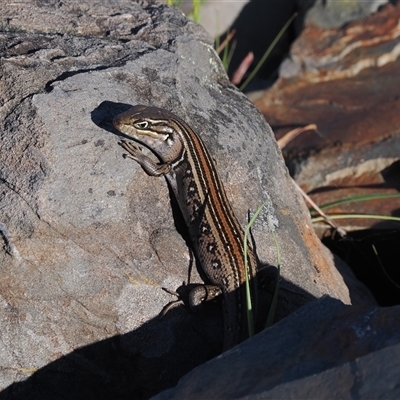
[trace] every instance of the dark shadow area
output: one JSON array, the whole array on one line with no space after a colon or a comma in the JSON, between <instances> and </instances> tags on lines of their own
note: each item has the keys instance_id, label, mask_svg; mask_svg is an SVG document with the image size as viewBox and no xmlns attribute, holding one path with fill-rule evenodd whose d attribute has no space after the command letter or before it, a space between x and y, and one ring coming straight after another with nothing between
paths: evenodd
<instances>
[{"instance_id":1,"label":"dark shadow area","mask_svg":"<svg viewBox=\"0 0 400 400\"><path fill-rule=\"evenodd\" d=\"M148 398L160 391L176 384L180 377L198 365L218 355L218 340L214 343L204 343L200 345L198 338L193 338L197 326L201 328L207 321L201 316L187 314L174 332L175 342L167 352L157 357L149 358L142 354L141 347L148 345L144 342L146 337L156 342L165 340L163 330L171 328L169 320L180 319L185 313L182 306L178 306L169 311L167 316L149 321L136 330L128 334L114 337L77 349L70 353L40 369L24 382L14 383L0 394L0 399L41 400L70 399L106 399L110 400L125 399L141 399ZM207 313L215 320L219 310L215 307L207 307ZM190 346L190 338L194 339L193 346ZM215 329L216 333L220 330L217 323Z\"/></svg>"},{"instance_id":2,"label":"dark shadow area","mask_svg":"<svg viewBox=\"0 0 400 400\"><path fill-rule=\"evenodd\" d=\"M392 306L400 304L400 270L399 266L400 254L400 222L388 220L383 220L373 225L370 229L348 232L346 236L332 235L323 239L323 243L335 254L348 264L356 277L369 289L380 306ZM400 161L396 161L380 172L384 179L382 183L359 185L352 186L348 185L342 189L381 189L383 195L386 189L393 189L400 190ZM368 212L368 202L359 203L359 212L353 204L353 212L357 213L386 215L391 209L391 216L400 218L400 208L393 210L393 206L397 206L398 198L383 198L375 200L371 199L372 209L379 211ZM336 186L328 186L314 189L309 194L329 192L334 192L342 188ZM347 214L345 203L343 209L335 210L335 213ZM375 205L380 201L382 205Z\"/></svg>"},{"instance_id":3,"label":"dark shadow area","mask_svg":"<svg viewBox=\"0 0 400 400\"><path fill-rule=\"evenodd\" d=\"M103 101L98 107L91 112L91 118L94 124L104 130L114 134L123 138L130 139L130 138L115 129L112 122L115 117L131 108L133 105L122 103L117 103L109 101Z\"/></svg>"},{"instance_id":4,"label":"dark shadow area","mask_svg":"<svg viewBox=\"0 0 400 400\"><path fill-rule=\"evenodd\" d=\"M386 187L390 187L394 188L398 191L400 192L400 160L393 162L392 164L381 171L381 174L384 180Z\"/></svg>"},{"instance_id":5,"label":"dark shadow area","mask_svg":"<svg viewBox=\"0 0 400 400\"><path fill-rule=\"evenodd\" d=\"M367 184L350 185L342 186L342 187L337 185L333 186L325 186L314 189L308 192L309 195L320 193L336 191L340 189L355 189L359 188L366 189L395 189L400 193L400 160L394 162L380 172L376 171L376 175L380 174L383 178L383 182ZM400 216L400 212L392 215Z\"/></svg>"},{"instance_id":6,"label":"dark shadow area","mask_svg":"<svg viewBox=\"0 0 400 400\"><path fill-rule=\"evenodd\" d=\"M367 184L361 185L354 185L338 186L340 185L335 186L329 185L331 186L325 186L319 187L308 192L308 195L333 192L337 191L341 189L378 189L395 188L392 184L384 182L382 183Z\"/></svg>"},{"instance_id":7,"label":"dark shadow area","mask_svg":"<svg viewBox=\"0 0 400 400\"><path fill-rule=\"evenodd\" d=\"M400 230L395 230L379 229L380 224L376 224L373 229L350 232L343 238L338 237L334 238L327 238L322 241L332 252L336 254L349 265L355 275L361 282L365 284L372 293L380 306L392 306L400 304L400 271L399 267L400 253Z\"/></svg>"},{"instance_id":8,"label":"dark shadow area","mask_svg":"<svg viewBox=\"0 0 400 400\"><path fill-rule=\"evenodd\" d=\"M121 400L146 399L168 388L175 386L181 377L197 366L220 354L222 346L222 314L220 301L204 304L201 311L195 314L190 312L182 305L177 306L170 310L165 317L152 319L128 334L116 336L79 348L42 368L36 372L27 380L13 384L0 393L0 400L81 400ZM300 288L282 279L280 285L276 320L280 320L315 298ZM143 346L159 347L159 343L165 341L165 331L173 329L174 342L167 346L160 346L167 349L164 353L151 357L145 356L141 350Z\"/></svg>"},{"instance_id":9,"label":"dark shadow area","mask_svg":"<svg viewBox=\"0 0 400 400\"><path fill-rule=\"evenodd\" d=\"M290 46L299 34L302 28L305 13L312 5L314 1L302 2L299 6L297 0L273 0L269 1L251 0L244 7L236 19L227 31L221 35L220 42L221 44L230 32L235 31L235 35L230 42L229 48L233 47L232 58L228 70L228 75L231 77L249 52L254 52L254 60L250 69L247 74L248 75L258 63L270 45L274 40L282 28L295 12L298 12L295 22L290 25L287 30L272 51L257 74L256 78L245 91L257 90L262 89L271 85L276 80L278 69L283 60L288 54Z\"/></svg>"}]
</instances>

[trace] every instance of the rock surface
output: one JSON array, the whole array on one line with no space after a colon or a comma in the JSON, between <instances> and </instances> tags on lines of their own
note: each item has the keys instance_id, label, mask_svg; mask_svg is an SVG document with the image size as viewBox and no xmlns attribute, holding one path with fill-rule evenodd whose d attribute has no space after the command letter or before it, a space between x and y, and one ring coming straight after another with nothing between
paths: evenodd
<instances>
[{"instance_id":1,"label":"rock surface","mask_svg":"<svg viewBox=\"0 0 400 400\"><path fill-rule=\"evenodd\" d=\"M0 7L1 99L0 199L1 267L0 298L0 386L6 399L94 398L99 399L145 398L175 384L189 370L220 353L221 344L221 312L219 303L206 305L203 313L191 314L182 305L173 309L162 320L156 316L172 298L161 290L162 286L174 289L187 279L189 255L173 200L163 179L150 178L133 162L123 159L116 132L111 123L113 117L133 104L151 104L174 111L197 130L210 150L239 220L245 223L248 210L254 210L267 200L266 210L253 228L258 255L263 264L276 265L277 254L272 229L281 250L282 279L277 314L279 320L311 300L326 294L348 303L358 294L349 292L330 255L314 234L305 207L292 185L269 126L249 101L230 84L212 46L212 40L201 27L187 20L180 12L159 4L119 0L95 3L65 2L2 3Z\"/></svg>"},{"instance_id":2,"label":"rock surface","mask_svg":"<svg viewBox=\"0 0 400 400\"><path fill-rule=\"evenodd\" d=\"M284 150L285 158L296 180L306 192L311 192L316 203L321 204L361 194L396 193L400 190L398 177L400 161L399 111L400 101L400 30L398 22L400 17L400 2L395 5L389 4L367 17L350 22L342 26L325 29L309 22L301 35L292 46L290 57L282 64L279 80L270 90L255 94L251 97L273 128L278 137L294 127L316 123L319 132L307 132L293 140ZM351 203L329 211L338 213L365 212L371 214L398 215L398 197L384 201L363 203ZM343 227L349 230L371 227L378 221L369 219L355 219L344 222ZM379 223L380 227L398 228L399 224Z\"/></svg>"},{"instance_id":3,"label":"rock surface","mask_svg":"<svg viewBox=\"0 0 400 400\"><path fill-rule=\"evenodd\" d=\"M284 320L257 335L252 339L197 368L181 379L176 388L164 392L153 398L158 400L223 398L228 399L250 399L254 398L279 399L335 399L374 398L397 399L400 394L399 381L400 357L400 306L389 308L363 307L348 307L333 299L325 298L308 304Z\"/></svg>"},{"instance_id":4,"label":"rock surface","mask_svg":"<svg viewBox=\"0 0 400 400\"><path fill-rule=\"evenodd\" d=\"M322 28L331 28L340 27L347 23L364 18L377 11L382 6L388 3L388 0L354 0L348 1L326 0L317 0L307 14L305 21L305 25L313 25ZM298 3L302 3L309 4L310 2L306 0L299 0Z\"/></svg>"}]
</instances>

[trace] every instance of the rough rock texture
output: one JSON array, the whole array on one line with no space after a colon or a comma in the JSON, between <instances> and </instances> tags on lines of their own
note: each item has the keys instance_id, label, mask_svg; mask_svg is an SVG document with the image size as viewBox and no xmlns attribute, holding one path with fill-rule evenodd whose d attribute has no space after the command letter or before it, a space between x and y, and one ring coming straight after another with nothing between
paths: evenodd
<instances>
[{"instance_id":1,"label":"rough rock texture","mask_svg":"<svg viewBox=\"0 0 400 400\"><path fill-rule=\"evenodd\" d=\"M310 23L293 45L290 56L282 65L278 82L269 90L251 96L255 104L265 116L279 137L291 128L312 123L318 124L318 132L307 132L293 140L284 150L285 158L297 181L307 192L314 192L314 199L318 205L359 194L396 193L400 190L398 175L400 162L399 110L400 102L400 30L398 22L400 17L400 2L395 5L389 4L366 18L351 22L338 28L323 29ZM344 207L329 211L344 213L357 211L371 214L398 215L398 198L376 203L371 202L360 205L348 204ZM370 227L377 221L367 219L347 220L344 228L349 229ZM380 224L380 227L395 227L395 225Z\"/></svg>"},{"instance_id":2,"label":"rough rock texture","mask_svg":"<svg viewBox=\"0 0 400 400\"><path fill-rule=\"evenodd\" d=\"M268 205L253 229L258 254L263 264L275 265L277 251L271 231L275 233L281 252L282 279L277 315L282 318L308 301L326 294L348 303L358 293L349 293L328 252L323 248L313 232L305 207L292 185L270 129L253 105L229 83L209 37L200 26L190 22L178 11L157 4L119 0L94 3L68 2L2 3L0 7L0 45L1 59L0 102L1 107L0 192L1 273L0 290L0 388L31 377L24 382L14 384L3 393L10 399L94 398L98 399L145 398L175 384L183 374L219 353L221 348L221 312L219 303L206 305L203 313L191 314L182 306L174 308L162 320L156 316L171 299L160 287L176 288L186 280L190 257L173 201L164 180L147 177L136 163L123 159L118 137L111 123L113 117L133 104L151 104L174 111L197 130L210 150L240 221L245 222L248 210L254 210L267 199Z\"/></svg>"},{"instance_id":3,"label":"rough rock texture","mask_svg":"<svg viewBox=\"0 0 400 400\"><path fill-rule=\"evenodd\" d=\"M305 25L314 25L323 28L329 28L340 27L352 21L361 19L377 11L379 7L388 3L388 0L350 0L346 1L328 0L317 0L307 14L305 21ZM310 0L298 0L299 4L304 3L309 4Z\"/></svg>"},{"instance_id":4,"label":"rough rock texture","mask_svg":"<svg viewBox=\"0 0 400 400\"><path fill-rule=\"evenodd\" d=\"M363 307L348 307L333 299L325 298L308 304L284 320L250 340L197 368L181 379L176 388L164 392L153 398L159 400L186 399L208 399L212 398L237 399L344 399L371 398L398 399L400 394L399 378L400 360L400 306L389 308Z\"/></svg>"}]
</instances>

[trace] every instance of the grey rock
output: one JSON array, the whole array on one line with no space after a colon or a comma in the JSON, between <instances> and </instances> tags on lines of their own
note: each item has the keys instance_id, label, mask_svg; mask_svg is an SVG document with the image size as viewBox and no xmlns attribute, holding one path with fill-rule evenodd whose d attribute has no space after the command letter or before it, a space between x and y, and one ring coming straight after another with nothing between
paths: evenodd
<instances>
[{"instance_id":1,"label":"grey rock","mask_svg":"<svg viewBox=\"0 0 400 400\"><path fill-rule=\"evenodd\" d=\"M317 0L312 8L308 12L305 19L305 25L314 25L323 28L334 28L339 27L351 21L361 19L377 11L379 7L388 3L388 0L353 0L347 1L325 0Z\"/></svg>"},{"instance_id":2,"label":"grey rock","mask_svg":"<svg viewBox=\"0 0 400 400\"><path fill-rule=\"evenodd\" d=\"M176 288L186 280L190 257L165 180L147 177L139 166L122 158L123 152L117 144L120 138L111 123L113 117L133 104L151 104L174 111L198 131L215 160L229 197L240 221L245 224L249 209L253 212L266 200L268 205L252 230L261 262L273 266L278 262L274 234L281 250L282 279L276 319L281 319L309 301L327 294L349 304L350 295L329 254L315 236L303 202L293 187L270 128L250 102L230 84L212 45L212 40L201 27L187 20L179 11L151 2L136 3L121 0L96 3L69 2L16 4L3 2L0 7L1 97L0 187L1 279L0 385L8 399L101 398L144 398L173 385L189 370L220 353L222 337L220 303L206 305L203 313L191 314L182 306L175 307L161 320L157 315L172 298L160 287Z\"/></svg>"},{"instance_id":3,"label":"grey rock","mask_svg":"<svg viewBox=\"0 0 400 400\"><path fill-rule=\"evenodd\" d=\"M268 399L298 399L398 398L399 390L398 380L400 363L397 356L400 350L400 307L385 308L369 307L350 307L330 298L324 298L308 304L282 321L222 355L197 368L182 378L177 386L154 397L156 400L225 398Z\"/></svg>"},{"instance_id":4,"label":"grey rock","mask_svg":"<svg viewBox=\"0 0 400 400\"><path fill-rule=\"evenodd\" d=\"M359 398L390 399L398 399L400 395L399 385L400 355L400 343L374 352L368 355L346 363L342 365L305 378L285 383L254 397L262 399L308 399L312 398L325 399L355 399Z\"/></svg>"}]
</instances>

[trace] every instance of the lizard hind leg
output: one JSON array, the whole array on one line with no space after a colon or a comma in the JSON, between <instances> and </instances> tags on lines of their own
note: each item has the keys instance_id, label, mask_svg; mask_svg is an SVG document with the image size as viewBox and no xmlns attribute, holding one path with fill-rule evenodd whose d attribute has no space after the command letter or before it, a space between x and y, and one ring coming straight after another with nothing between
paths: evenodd
<instances>
[{"instance_id":1,"label":"lizard hind leg","mask_svg":"<svg viewBox=\"0 0 400 400\"><path fill-rule=\"evenodd\" d=\"M198 285L192 289L189 294L189 305L192 310L196 310L203 303L214 299L222 294L222 288L216 285Z\"/></svg>"},{"instance_id":2,"label":"lizard hind leg","mask_svg":"<svg viewBox=\"0 0 400 400\"><path fill-rule=\"evenodd\" d=\"M162 318L167 314L169 310L181 303L189 306L190 310L195 312L198 311L201 306L204 302L210 301L222 294L222 289L218 286L214 285L192 284L187 284L186 285L184 281L182 285L175 291L168 289L163 287L162 290L172 295L177 297L177 299L172 301L165 305L159 315Z\"/></svg>"}]
</instances>

